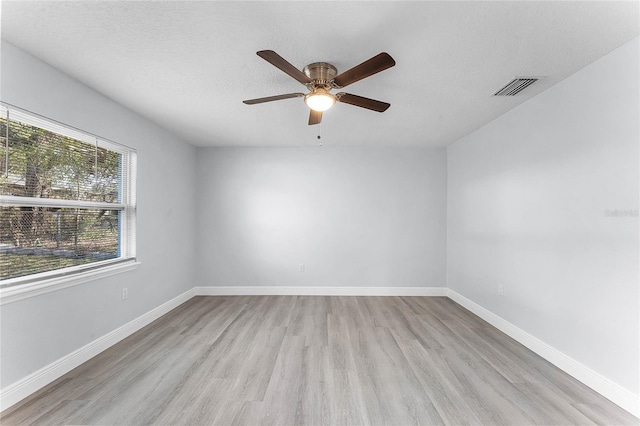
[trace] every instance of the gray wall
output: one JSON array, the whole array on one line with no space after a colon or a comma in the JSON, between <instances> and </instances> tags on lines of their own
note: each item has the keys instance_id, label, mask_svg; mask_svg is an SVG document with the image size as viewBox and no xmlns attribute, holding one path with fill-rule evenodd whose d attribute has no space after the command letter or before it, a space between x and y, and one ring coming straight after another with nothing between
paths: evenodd
<instances>
[{"instance_id":1,"label":"gray wall","mask_svg":"<svg viewBox=\"0 0 640 426\"><path fill-rule=\"evenodd\" d=\"M199 286L445 286L446 204L446 153L444 149L394 148L345 148L310 147L302 148L202 148L198 150L198 220ZM305 272L298 272L298 266L305 263Z\"/></svg>"},{"instance_id":2,"label":"gray wall","mask_svg":"<svg viewBox=\"0 0 640 426\"><path fill-rule=\"evenodd\" d=\"M448 286L456 291L629 390L638 394L639 362L639 283L638 216L606 217L606 210L639 210L639 91L638 42L637 38L448 148ZM498 284L504 285L504 297L497 294Z\"/></svg>"},{"instance_id":3,"label":"gray wall","mask_svg":"<svg viewBox=\"0 0 640 426\"><path fill-rule=\"evenodd\" d=\"M1 386L5 387L194 287L195 253L195 233L194 220L196 175L194 169L196 149L144 119L6 42L2 42L1 59L1 100L6 102L138 149L138 260L143 263L133 271L2 306L1 315ZM121 301L122 287L129 287L129 300Z\"/></svg>"}]
</instances>

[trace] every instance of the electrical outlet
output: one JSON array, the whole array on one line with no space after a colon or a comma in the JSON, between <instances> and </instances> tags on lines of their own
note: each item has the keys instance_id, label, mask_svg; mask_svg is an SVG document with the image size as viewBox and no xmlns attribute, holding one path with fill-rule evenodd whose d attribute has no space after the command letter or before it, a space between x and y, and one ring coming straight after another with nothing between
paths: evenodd
<instances>
[{"instance_id":1,"label":"electrical outlet","mask_svg":"<svg viewBox=\"0 0 640 426\"><path fill-rule=\"evenodd\" d=\"M299 263L299 272L304 272L305 270L305 264L301 263L300 265Z\"/></svg>"},{"instance_id":2,"label":"electrical outlet","mask_svg":"<svg viewBox=\"0 0 640 426\"><path fill-rule=\"evenodd\" d=\"M127 300L128 298L128 288L123 288L122 291L122 295L121 293L122 300Z\"/></svg>"},{"instance_id":3,"label":"electrical outlet","mask_svg":"<svg viewBox=\"0 0 640 426\"><path fill-rule=\"evenodd\" d=\"M498 295L503 296L504 294L504 288L502 284L499 284L498 287Z\"/></svg>"}]
</instances>

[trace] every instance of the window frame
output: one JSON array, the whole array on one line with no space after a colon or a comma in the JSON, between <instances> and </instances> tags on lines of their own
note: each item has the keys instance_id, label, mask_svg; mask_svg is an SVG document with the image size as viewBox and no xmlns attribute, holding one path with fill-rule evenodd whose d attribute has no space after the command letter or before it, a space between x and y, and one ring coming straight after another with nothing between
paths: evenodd
<instances>
[{"instance_id":1,"label":"window frame","mask_svg":"<svg viewBox=\"0 0 640 426\"><path fill-rule=\"evenodd\" d=\"M137 153L135 149L25 110L0 101L0 116L7 119L7 138L10 119L29 125L121 154L121 177L117 203L30 197L0 194L0 207L44 207L118 210L120 213L118 243L118 257L84 264L0 280L0 305L79 284L133 269L139 265L136 256L136 216L137 210L136 195ZM8 149L6 149L5 169L0 173L8 173Z\"/></svg>"}]
</instances>

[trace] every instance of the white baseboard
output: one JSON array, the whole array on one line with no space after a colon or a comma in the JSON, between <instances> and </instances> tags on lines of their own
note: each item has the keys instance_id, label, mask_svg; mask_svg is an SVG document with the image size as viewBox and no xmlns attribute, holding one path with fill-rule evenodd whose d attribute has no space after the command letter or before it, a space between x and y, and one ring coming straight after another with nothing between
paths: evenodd
<instances>
[{"instance_id":1,"label":"white baseboard","mask_svg":"<svg viewBox=\"0 0 640 426\"><path fill-rule=\"evenodd\" d=\"M448 288L448 297L531 350L573 377L591 388L635 416L640 418L640 396L624 388L572 358L561 352L481 306Z\"/></svg>"},{"instance_id":2,"label":"white baseboard","mask_svg":"<svg viewBox=\"0 0 640 426\"><path fill-rule=\"evenodd\" d=\"M78 366L129 336L194 296L193 288L122 326L48 365L20 380L0 390L0 411L7 409L43 387L51 383Z\"/></svg>"},{"instance_id":3,"label":"white baseboard","mask_svg":"<svg viewBox=\"0 0 640 426\"><path fill-rule=\"evenodd\" d=\"M195 287L195 294L203 296L240 295L306 295L329 296L438 296L447 297L447 287L312 287L290 286L230 286L224 287L202 286L200 287Z\"/></svg>"}]
</instances>

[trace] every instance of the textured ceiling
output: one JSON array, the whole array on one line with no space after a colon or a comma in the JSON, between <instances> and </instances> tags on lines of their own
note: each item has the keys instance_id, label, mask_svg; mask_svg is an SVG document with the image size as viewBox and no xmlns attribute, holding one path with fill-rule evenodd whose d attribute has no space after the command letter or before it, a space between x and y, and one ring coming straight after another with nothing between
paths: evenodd
<instances>
[{"instance_id":1,"label":"textured ceiling","mask_svg":"<svg viewBox=\"0 0 640 426\"><path fill-rule=\"evenodd\" d=\"M317 131L321 130L324 145L381 145L446 146L563 79L639 34L638 2L215 2L211 1L153 2L114 1L34 2L4 0L2 4L2 38L41 59L198 146L301 146L317 144ZM352 85L343 91L392 103L390 109L381 114L340 103L326 113L321 126L307 126L308 110L301 97L248 107L241 100L306 90L306 88L256 55L257 50L272 49L299 68L311 62L324 61L334 64L341 72L385 50L398 62L396 66ZM546 76L517 97L491 97L492 93L516 76Z\"/></svg>"}]
</instances>

